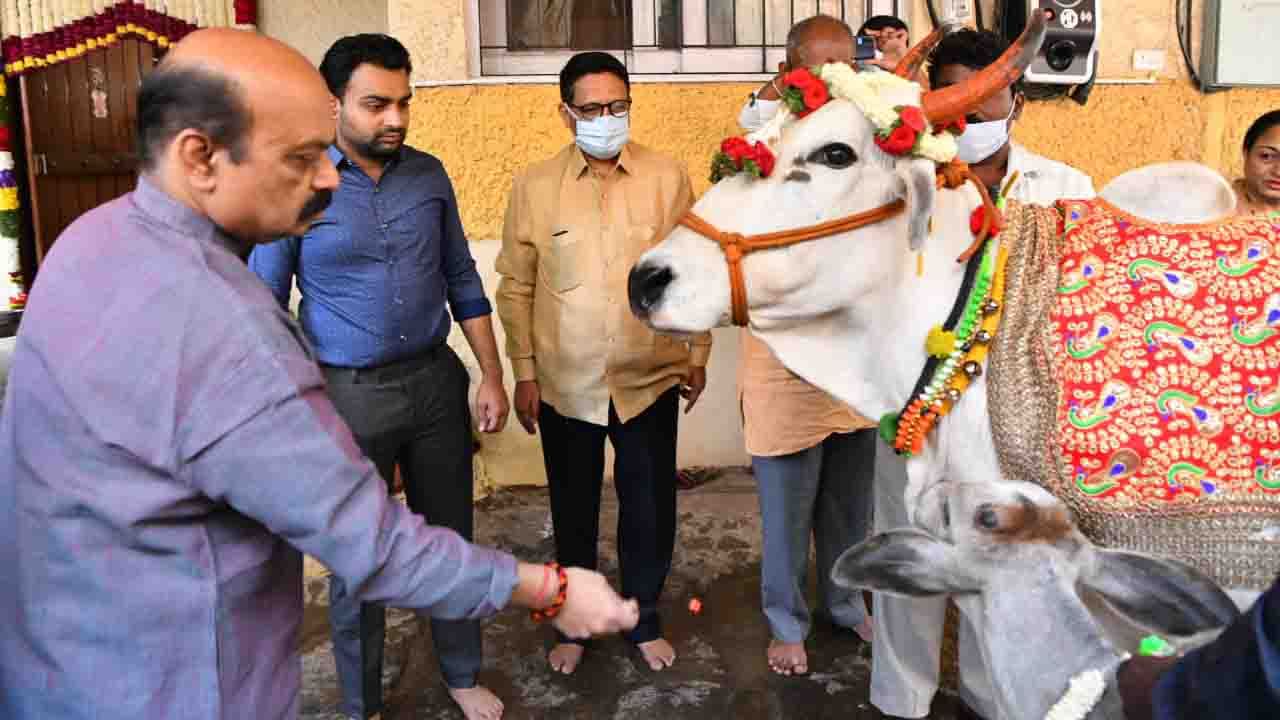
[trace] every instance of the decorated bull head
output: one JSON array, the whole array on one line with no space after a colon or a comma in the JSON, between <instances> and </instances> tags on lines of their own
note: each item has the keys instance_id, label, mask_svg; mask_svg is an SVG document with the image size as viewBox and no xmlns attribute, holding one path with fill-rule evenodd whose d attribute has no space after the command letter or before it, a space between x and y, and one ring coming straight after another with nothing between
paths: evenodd
<instances>
[{"instance_id":1,"label":"decorated bull head","mask_svg":"<svg viewBox=\"0 0 1280 720\"><path fill-rule=\"evenodd\" d=\"M1114 717L1086 712L1099 701L1115 703L1112 680L1129 647L1115 647L1077 591L1094 594L1114 612L1147 631L1178 639L1221 629L1239 614L1233 601L1207 577L1187 565L1142 554L1097 548L1079 533L1066 506L1037 485L1010 482L957 483L945 481L925 492L916 518L924 529L898 529L875 536L846 551L838 560L831 575L836 585L910 597L951 594L975 631L990 671L1002 718ZM1065 710L1050 716L1053 707Z\"/></svg>"},{"instance_id":2,"label":"decorated bull head","mask_svg":"<svg viewBox=\"0 0 1280 720\"><path fill-rule=\"evenodd\" d=\"M954 158L955 144L950 132L961 127L966 113L1015 81L1034 57L1045 34L1045 19L1036 13L1021 37L995 62L964 83L928 92L896 73L857 72L842 63L795 71L786 77L783 109L769 126L746 138L726 141L712 171L719 181L695 206L690 218L658 247L645 254L632 270L629 291L634 312L660 331L699 331L731 321L745 325L749 309L753 327L784 327L800 310L805 318L850 305L848 301L874 286L908 258L902 239L914 250L923 246L935 208L937 166ZM899 68L902 75L913 76L926 49L918 47ZM845 291L836 303L826 290L833 283L842 283ZM785 251L755 253L751 250L783 247Z\"/></svg>"}]
</instances>

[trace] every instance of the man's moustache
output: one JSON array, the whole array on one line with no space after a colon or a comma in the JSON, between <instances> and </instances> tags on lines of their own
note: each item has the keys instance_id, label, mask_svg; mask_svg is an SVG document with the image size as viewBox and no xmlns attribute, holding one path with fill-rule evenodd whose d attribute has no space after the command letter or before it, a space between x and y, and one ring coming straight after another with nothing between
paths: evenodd
<instances>
[{"instance_id":1,"label":"man's moustache","mask_svg":"<svg viewBox=\"0 0 1280 720\"><path fill-rule=\"evenodd\" d=\"M322 190L315 193L311 199L304 205L300 213L300 220L305 221L320 215L328 208L332 201L333 192L330 190Z\"/></svg>"}]
</instances>

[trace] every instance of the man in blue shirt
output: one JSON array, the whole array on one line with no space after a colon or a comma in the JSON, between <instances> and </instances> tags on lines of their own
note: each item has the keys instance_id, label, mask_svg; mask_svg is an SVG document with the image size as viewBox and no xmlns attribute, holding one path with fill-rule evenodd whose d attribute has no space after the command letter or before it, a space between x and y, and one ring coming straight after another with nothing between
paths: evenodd
<instances>
[{"instance_id":1,"label":"man in blue shirt","mask_svg":"<svg viewBox=\"0 0 1280 720\"><path fill-rule=\"evenodd\" d=\"M480 431L497 433L505 424L508 408L490 316L491 308L467 245L451 183L439 159L405 145L411 99L409 54L399 42L383 34L342 37L326 54L319 69L336 101L337 141L327 152L340 173L340 184L326 213L306 234L256 248L249 265L270 286L280 304L287 308L295 276L301 296L299 320L316 353L333 403L382 477L391 479L399 466L409 507L431 522L472 538L472 419L468 401L469 373L446 343L453 316L460 324L483 372L476 404ZM381 605L362 604L336 575L330 582L330 617L344 712L359 719L380 713L385 611ZM497 720L503 704L476 681L481 662L481 629L477 621L432 620L432 636L446 685L469 720Z\"/></svg>"}]
</instances>

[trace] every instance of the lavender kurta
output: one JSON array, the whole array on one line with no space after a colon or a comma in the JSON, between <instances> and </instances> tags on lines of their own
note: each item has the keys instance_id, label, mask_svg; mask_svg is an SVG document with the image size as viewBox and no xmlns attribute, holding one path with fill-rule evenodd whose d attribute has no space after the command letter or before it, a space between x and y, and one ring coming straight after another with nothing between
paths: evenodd
<instances>
[{"instance_id":1,"label":"lavender kurta","mask_svg":"<svg viewBox=\"0 0 1280 720\"><path fill-rule=\"evenodd\" d=\"M366 600L426 610L442 618L479 618L506 605L517 581L514 558L469 544L450 530L431 527L387 496L385 485L359 451L322 390L322 380L297 327L213 224L143 180L135 192L85 214L62 235L41 269L18 339L0 424L0 718L7 720L287 719L297 715L302 575L301 550L320 559Z\"/></svg>"}]
</instances>

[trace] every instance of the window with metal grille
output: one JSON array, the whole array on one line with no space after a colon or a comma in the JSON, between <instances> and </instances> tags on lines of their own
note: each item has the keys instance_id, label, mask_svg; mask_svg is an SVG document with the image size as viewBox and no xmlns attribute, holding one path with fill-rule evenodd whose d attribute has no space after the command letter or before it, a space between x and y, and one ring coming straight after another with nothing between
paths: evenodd
<instances>
[{"instance_id":1,"label":"window with metal grille","mask_svg":"<svg viewBox=\"0 0 1280 720\"><path fill-rule=\"evenodd\" d=\"M556 75L571 55L582 50L604 50L616 54L634 75L760 74L773 72L785 57L786 32L796 22L819 13L841 18L856 30L866 17L882 14L897 15L906 10L900 0L477 0L479 24L479 68L481 76Z\"/></svg>"}]
</instances>

